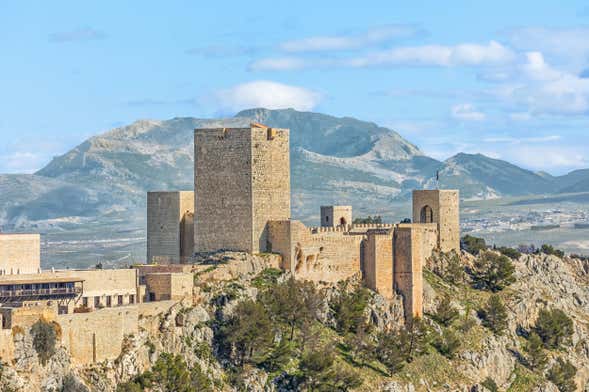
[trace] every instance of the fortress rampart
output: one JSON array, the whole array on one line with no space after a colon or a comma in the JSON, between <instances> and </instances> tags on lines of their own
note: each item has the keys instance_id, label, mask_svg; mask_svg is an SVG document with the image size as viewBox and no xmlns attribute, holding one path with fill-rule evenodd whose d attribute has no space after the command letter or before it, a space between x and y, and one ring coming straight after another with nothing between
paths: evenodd
<instances>
[{"instance_id":1,"label":"fortress rampart","mask_svg":"<svg viewBox=\"0 0 589 392\"><path fill-rule=\"evenodd\" d=\"M282 255L282 268L300 279L335 282L357 275L363 278L367 286L390 299L397 293L403 295L407 317L422 314L422 269L426 259L436 249L447 251L459 249L459 196L456 190L418 190L413 192L413 223L393 224L385 223L353 224L352 206L329 205L320 207L319 227L307 227L302 222L291 219L290 200L289 130L272 128L255 123L246 128L195 129L194 248L195 253L225 250L245 251L250 253L269 252ZM166 234L148 238L148 249L166 248ZM161 212L147 212L151 216L168 216ZM173 207L174 225L178 215ZM156 231L163 226L155 221ZM176 235L172 246L177 249ZM160 208L151 203L147 208Z\"/></svg>"}]
</instances>

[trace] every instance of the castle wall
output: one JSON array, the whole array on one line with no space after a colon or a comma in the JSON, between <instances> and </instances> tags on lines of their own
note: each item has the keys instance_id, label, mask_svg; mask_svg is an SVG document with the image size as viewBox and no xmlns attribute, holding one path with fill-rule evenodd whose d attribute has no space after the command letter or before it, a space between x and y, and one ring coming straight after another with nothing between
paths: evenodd
<instances>
[{"instance_id":1,"label":"castle wall","mask_svg":"<svg viewBox=\"0 0 589 392\"><path fill-rule=\"evenodd\" d=\"M148 296L147 300L152 301L179 300L185 297L192 296L194 284L194 278L192 273L150 273L144 276L146 287L146 295Z\"/></svg>"},{"instance_id":2,"label":"castle wall","mask_svg":"<svg viewBox=\"0 0 589 392\"><path fill-rule=\"evenodd\" d=\"M266 252L268 239L267 221L275 220L285 220L290 218L290 169L289 146L289 131L284 129L268 128L251 128L252 142L252 206L253 224L251 253Z\"/></svg>"},{"instance_id":3,"label":"castle wall","mask_svg":"<svg viewBox=\"0 0 589 392\"><path fill-rule=\"evenodd\" d=\"M118 308L107 308L88 313L81 313L56 316L62 331L62 342L69 351L73 362L80 364L94 363L109 359L115 359L120 355L125 335L136 334L138 330L138 306L127 306Z\"/></svg>"},{"instance_id":4,"label":"castle wall","mask_svg":"<svg viewBox=\"0 0 589 392\"><path fill-rule=\"evenodd\" d=\"M398 227L394 232L394 241L393 245L394 259L394 286L397 291L402 294L404 301L405 314L408 318L416 316L421 317L423 314L423 280L422 276L424 263L423 242L423 231L412 227Z\"/></svg>"},{"instance_id":5,"label":"castle wall","mask_svg":"<svg viewBox=\"0 0 589 392\"><path fill-rule=\"evenodd\" d=\"M40 270L40 234L4 234L0 233L0 274L20 274L35 273Z\"/></svg>"},{"instance_id":6,"label":"castle wall","mask_svg":"<svg viewBox=\"0 0 589 392\"><path fill-rule=\"evenodd\" d=\"M178 263L192 255L194 246L193 222L194 204L194 191L174 191L170 192L149 192L147 203L147 262Z\"/></svg>"},{"instance_id":7,"label":"castle wall","mask_svg":"<svg viewBox=\"0 0 589 392\"><path fill-rule=\"evenodd\" d=\"M364 247L364 280L367 287L377 292L386 298L391 298L394 296L393 283L393 234L392 230L376 230L368 232L367 238Z\"/></svg>"},{"instance_id":8,"label":"castle wall","mask_svg":"<svg viewBox=\"0 0 589 392\"><path fill-rule=\"evenodd\" d=\"M422 220L422 211L425 206L431 207L432 223L437 223L439 232L438 247L441 251L447 252L460 249L459 201L459 192L456 190L418 190L413 192L413 223L429 223Z\"/></svg>"}]
</instances>

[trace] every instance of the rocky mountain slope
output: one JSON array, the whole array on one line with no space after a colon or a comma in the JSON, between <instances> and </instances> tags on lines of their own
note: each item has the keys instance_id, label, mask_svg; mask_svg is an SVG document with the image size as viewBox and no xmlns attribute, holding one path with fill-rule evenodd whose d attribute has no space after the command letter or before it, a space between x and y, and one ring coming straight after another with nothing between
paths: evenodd
<instances>
[{"instance_id":1,"label":"rocky mountain slope","mask_svg":"<svg viewBox=\"0 0 589 392\"><path fill-rule=\"evenodd\" d=\"M173 382L182 382L180 378L153 368L165 354L180 355L180 361L192 371L193 379L202 391L310 391L310 385L323 385L324 390L341 390L405 392L414 391L485 391L491 379L501 391L559 392L549 373L560 358L576 366L575 389L559 389L563 391L587 391L589 375L589 264L584 260L543 255L524 255L515 261L515 282L497 294L506 305L507 321L504 332L495 332L483 322L479 312L492 294L484 290L474 289L468 281L452 283L445 277L452 259L450 255L437 255L428 261L424 299L429 343L408 362L394 368L361 352L366 335L359 335L341 324L342 298L361 298L354 279L346 284L313 286L321 300L311 324L297 324L291 346L285 353L279 342L288 338L286 332L291 329L277 318L273 323L274 340L258 343L275 347L266 357L254 356L244 362L239 360L238 347L227 346L240 304L253 298L264 304L264 292L287 282L288 276L268 268L262 257L231 253L214 256L197 276L193 301L183 301L162 314L142 319L139 334L127 338L122 355L115 360L84 367L72 363L66 350L59 346L46 365L40 364L28 332L15 334L17 361L3 365L0 380L1 390L86 391L114 391L118 385L121 391L141 391L141 383L153 383L153 374L144 372L151 369L160 377L172 377ZM542 309L560 309L573 320L572 340L563 349L542 349L547 359L542 367L532 367L529 362L528 340ZM398 297L389 302L376 294L368 293L360 315L360 325L364 325L368 334L382 340L388 331L406 328L402 313L402 299ZM306 367L305 353L316 349L329 346L333 361L328 368L315 369ZM450 355L436 342L450 330L459 333L458 348ZM459 314L448 324L443 324L436 314L445 297ZM460 261L467 271L477 259L464 252ZM373 354L381 350L377 348L366 351ZM178 362L170 370L178 371Z\"/></svg>"}]
</instances>

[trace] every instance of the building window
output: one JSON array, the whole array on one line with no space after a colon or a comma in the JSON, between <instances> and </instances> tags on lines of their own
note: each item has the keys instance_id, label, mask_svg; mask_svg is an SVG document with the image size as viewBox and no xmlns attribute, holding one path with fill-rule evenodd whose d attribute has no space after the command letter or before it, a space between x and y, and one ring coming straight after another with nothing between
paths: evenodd
<instances>
[{"instance_id":1,"label":"building window","mask_svg":"<svg viewBox=\"0 0 589 392\"><path fill-rule=\"evenodd\" d=\"M422 208L420 217L421 223L433 223L433 211L431 207L427 205Z\"/></svg>"},{"instance_id":2,"label":"building window","mask_svg":"<svg viewBox=\"0 0 589 392\"><path fill-rule=\"evenodd\" d=\"M123 295L118 295L117 300L118 306L122 306L123 304Z\"/></svg>"},{"instance_id":3,"label":"building window","mask_svg":"<svg viewBox=\"0 0 589 392\"><path fill-rule=\"evenodd\" d=\"M129 302L130 304L134 304L135 302L135 296L133 295L129 295Z\"/></svg>"},{"instance_id":4,"label":"building window","mask_svg":"<svg viewBox=\"0 0 589 392\"><path fill-rule=\"evenodd\" d=\"M99 296L95 296L94 299L94 306L95 308L99 308L100 306L100 298Z\"/></svg>"},{"instance_id":5,"label":"building window","mask_svg":"<svg viewBox=\"0 0 589 392\"><path fill-rule=\"evenodd\" d=\"M112 305L112 298L111 296L107 296L106 299L106 305L107 307L111 307Z\"/></svg>"},{"instance_id":6,"label":"building window","mask_svg":"<svg viewBox=\"0 0 589 392\"><path fill-rule=\"evenodd\" d=\"M88 307L88 297L83 297L82 300L82 304L84 307Z\"/></svg>"}]
</instances>

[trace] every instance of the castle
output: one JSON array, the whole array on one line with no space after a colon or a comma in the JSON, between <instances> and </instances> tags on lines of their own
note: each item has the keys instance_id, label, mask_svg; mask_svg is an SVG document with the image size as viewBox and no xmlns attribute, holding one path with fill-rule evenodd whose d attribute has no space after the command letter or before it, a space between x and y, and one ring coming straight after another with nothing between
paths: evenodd
<instances>
[{"instance_id":1,"label":"castle","mask_svg":"<svg viewBox=\"0 0 589 392\"><path fill-rule=\"evenodd\" d=\"M282 257L282 269L290 272L298 279L333 282L360 275L367 286L387 298L399 293L404 297L405 314L409 317L422 315L422 269L426 259L437 249L446 252L459 249L460 236L459 217L459 196L457 190L418 190L413 192L413 223L389 224L353 224L351 206L321 206L320 211L320 227L308 227L299 221L291 219L289 130L269 127L254 122L247 128L196 129L194 136L194 192L148 192L147 263L171 264L189 262L193 254L223 250L242 251L252 253L279 253Z\"/></svg>"},{"instance_id":2,"label":"castle","mask_svg":"<svg viewBox=\"0 0 589 392\"><path fill-rule=\"evenodd\" d=\"M125 336L137 333L146 317L163 313L179 301L196 302L194 277L207 271L208 265L190 264L195 254L228 250L252 253L271 253L269 265L288 271L297 279L334 282L360 276L366 286L389 298L401 293L407 318L423 315L422 269L426 259L437 249L445 252L459 249L459 199L457 190L426 190L413 192L413 223L387 224L354 224L352 206L320 206L320 227L308 227L300 221L291 219L290 190L289 130L273 128L255 123L248 128L195 129L194 191L149 192L147 199L147 265L135 265L130 268L42 271L40 263L40 236L36 234L0 234L0 356L5 359L14 358L15 332L30 327L41 318L58 324L62 330L61 341L76 363L94 363L120 356Z\"/></svg>"}]
</instances>

